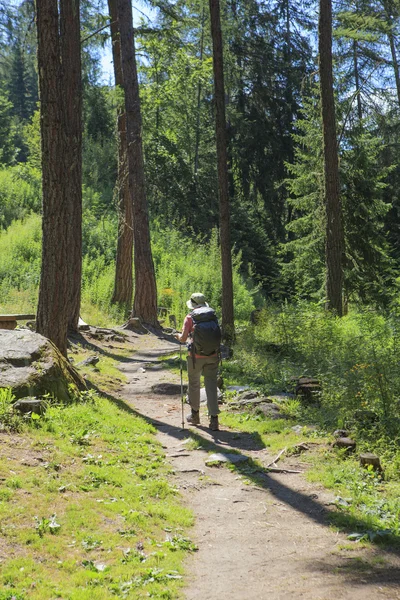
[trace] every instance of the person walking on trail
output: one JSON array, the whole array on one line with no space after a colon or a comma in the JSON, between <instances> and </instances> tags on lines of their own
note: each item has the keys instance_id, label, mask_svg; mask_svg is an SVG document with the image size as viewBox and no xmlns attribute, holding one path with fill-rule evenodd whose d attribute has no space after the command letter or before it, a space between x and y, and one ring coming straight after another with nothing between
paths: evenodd
<instances>
[{"instance_id":1,"label":"person walking on trail","mask_svg":"<svg viewBox=\"0 0 400 600\"><path fill-rule=\"evenodd\" d=\"M221 332L215 311L208 305L203 294L194 292L186 303L191 312L185 317L181 334L175 335L179 342L183 343L187 342L188 350L187 364L188 378L188 389L189 403L191 407L191 413L186 420L193 425L200 425L200 379L203 374L207 401L208 412L210 419L209 426L212 431L219 431L218 417L219 411L218 401L217 378L220 354Z\"/></svg>"}]
</instances>

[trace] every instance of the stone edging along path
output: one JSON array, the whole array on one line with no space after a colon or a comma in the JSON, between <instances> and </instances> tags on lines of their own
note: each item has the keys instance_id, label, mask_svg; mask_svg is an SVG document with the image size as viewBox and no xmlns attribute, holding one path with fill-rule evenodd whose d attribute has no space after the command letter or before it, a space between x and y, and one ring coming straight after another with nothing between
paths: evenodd
<instances>
[{"instance_id":1,"label":"stone edging along path","mask_svg":"<svg viewBox=\"0 0 400 600\"><path fill-rule=\"evenodd\" d=\"M249 484L245 477L226 468L207 465L208 452L202 449L190 450L184 445L188 437L210 445L214 451L226 454L235 450L245 457L256 458L266 465L274 458L249 434L235 432L222 427L220 432L211 433L204 413L201 427L181 427L181 395L154 394L152 386L165 382L179 383L179 378L173 377L158 359L161 355L179 351L177 345L153 335L138 335L130 333L130 340L137 352L119 367L129 380L119 395L140 414L151 420L158 430L158 437L174 470L174 486L180 490L184 503L192 509L196 517L196 523L190 537L200 548L186 564L187 584L182 595L188 600L289 600L351 600L400 599L400 556L378 548L361 548L349 542L345 534L338 534L329 527L327 516L333 495L320 486L308 483L302 474L267 474L259 485Z\"/></svg>"}]
</instances>

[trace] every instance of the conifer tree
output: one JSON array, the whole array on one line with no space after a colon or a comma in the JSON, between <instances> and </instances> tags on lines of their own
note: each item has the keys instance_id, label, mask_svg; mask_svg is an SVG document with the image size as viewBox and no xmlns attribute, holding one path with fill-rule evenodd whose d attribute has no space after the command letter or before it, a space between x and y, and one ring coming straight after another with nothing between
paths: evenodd
<instances>
[{"instance_id":1,"label":"conifer tree","mask_svg":"<svg viewBox=\"0 0 400 600\"><path fill-rule=\"evenodd\" d=\"M227 145L226 130L225 100L223 51L219 0L209 0L211 29L213 44L213 63L215 96L217 157L218 171L219 204L220 208L219 219L222 267L222 329L224 337L228 342L234 340L234 314L231 247L230 224L230 208L229 203L228 180Z\"/></svg>"},{"instance_id":2,"label":"conifer tree","mask_svg":"<svg viewBox=\"0 0 400 600\"><path fill-rule=\"evenodd\" d=\"M139 87L135 51L131 0L118 0L117 6L121 48L122 73L124 82L128 159L129 185L133 195L134 259L135 281L134 299L132 315L139 318L145 323L154 326L158 326L157 311L157 293L154 266L151 249L149 222L144 173L144 167L142 143L142 126L139 91Z\"/></svg>"},{"instance_id":3,"label":"conifer tree","mask_svg":"<svg viewBox=\"0 0 400 600\"><path fill-rule=\"evenodd\" d=\"M341 198L340 198L335 106L333 90L332 41L332 7L331 0L320 0L319 27L319 70L321 97L321 106L323 137L324 165L324 197L326 213L326 234L325 247L326 269L326 305L329 310L334 310L338 316L342 316L343 310L343 267L344 245Z\"/></svg>"}]
</instances>

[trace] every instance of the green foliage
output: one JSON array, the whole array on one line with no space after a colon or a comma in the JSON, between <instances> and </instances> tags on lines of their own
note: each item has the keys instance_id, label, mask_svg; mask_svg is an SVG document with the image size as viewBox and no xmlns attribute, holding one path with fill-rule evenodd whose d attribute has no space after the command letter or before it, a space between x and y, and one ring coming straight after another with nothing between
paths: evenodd
<instances>
[{"instance_id":1,"label":"green foliage","mask_svg":"<svg viewBox=\"0 0 400 600\"><path fill-rule=\"evenodd\" d=\"M12 109L13 107L6 94L0 90L0 165L8 165L13 163L16 157L17 151L15 147L16 141L16 128L12 113Z\"/></svg>"},{"instance_id":2,"label":"green foliage","mask_svg":"<svg viewBox=\"0 0 400 600\"><path fill-rule=\"evenodd\" d=\"M205 242L200 239L183 238L179 231L172 229L168 229L163 231L155 232L152 245L159 293L159 305L167 307L181 321L187 312L186 301L194 291L201 291L206 297L208 302L220 315L222 295L222 287L220 262L220 252L217 233L215 229L209 242ZM254 307L254 296L257 292L257 288L252 288L250 278L246 282L240 272L241 257L238 255L234 258L233 277L234 284L235 314L237 321L248 321L250 313Z\"/></svg>"},{"instance_id":3,"label":"green foliage","mask_svg":"<svg viewBox=\"0 0 400 600\"><path fill-rule=\"evenodd\" d=\"M361 125L342 130L343 137L340 154L341 195L345 236L344 289L346 300L385 305L389 302L393 277L390 250L384 230L385 218L389 208L383 197L388 176L393 167L382 167L382 140L365 124ZM318 93L315 89L315 98L305 98L304 117L297 124L300 133L295 136L297 144L294 164L287 164L291 177L285 182L290 192L289 204L292 208L292 220L287 226L289 239L282 248L282 270L285 290L291 289L298 297L319 300L325 297L325 228L324 187L322 144L322 131ZM343 110L347 107L340 104L339 109Z\"/></svg>"},{"instance_id":4,"label":"green foliage","mask_svg":"<svg viewBox=\"0 0 400 600\"><path fill-rule=\"evenodd\" d=\"M399 340L399 319L393 315L386 317L370 310L360 311L353 309L352 313L342 319L336 318L319 307L304 303L279 307L270 306L264 310L259 325L243 333L239 340L235 356L236 374L239 367L241 372L261 384L291 389L291 377L312 376L320 380L322 388L322 407L312 412L313 418L324 419L330 427L344 424L357 431L360 438L376 442L380 436L400 438L400 408L398 402L400 391L400 379L397 368ZM291 406L291 412L299 407Z\"/></svg>"},{"instance_id":5,"label":"green foliage","mask_svg":"<svg viewBox=\"0 0 400 600\"><path fill-rule=\"evenodd\" d=\"M128 407L92 394L88 403L86 394L68 406L51 406L33 428L26 426L20 441L46 460L44 467L34 472L20 459L25 454L10 456L8 450L1 453L0 474L7 482L0 494L0 518L3 525L2 534L8 545L12 544L17 550L4 558L0 575L0 599L23 598L27 589L32 600L50 600L56 596L92 600L117 596L136 598L141 594L157 597L178 598L183 574L182 565L184 558L196 548L187 536L188 527L192 526L193 516L182 505L175 491L168 483L168 467L165 463L163 450L155 438L153 428ZM24 497L24 510L16 511L14 502L21 493ZM75 443L87 430L86 445ZM8 472L18 468L19 477L12 480ZM44 561L37 562L35 558L39 552Z\"/></svg>"},{"instance_id":6,"label":"green foliage","mask_svg":"<svg viewBox=\"0 0 400 600\"><path fill-rule=\"evenodd\" d=\"M0 388L0 431L19 431L22 426L22 420L20 416L15 412L13 410L12 406L15 399L14 395L12 393L11 389L7 388Z\"/></svg>"},{"instance_id":7,"label":"green foliage","mask_svg":"<svg viewBox=\"0 0 400 600\"><path fill-rule=\"evenodd\" d=\"M7 229L14 220L21 219L33 210L38 211L40 206L40 198L37 186L28 181L20 167L13 167L6 169L0 169L0 229Z\"/></svg>"},{"instance_id":8,"label":"green foliage","mask_svg":"<svg viewBox=\"0 0 400 600\"><path fill-rule=\"evenodd\" d=\"M0 304L7 303L13 290L29 292L32 304L31 311L35 306L40 275L41 251L41 222L38 215L31 215L23 221L14 222L7 231L0 231Z\"/></svg>"}]
</instances>

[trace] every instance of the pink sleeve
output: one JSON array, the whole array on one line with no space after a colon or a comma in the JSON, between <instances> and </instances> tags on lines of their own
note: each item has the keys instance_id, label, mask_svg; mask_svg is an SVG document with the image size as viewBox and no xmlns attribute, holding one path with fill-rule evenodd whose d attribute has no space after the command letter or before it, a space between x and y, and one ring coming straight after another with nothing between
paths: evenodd
<instances>
[{"instance_id":1,"label":"pink sleeve","mask_svg":"<svg viewBox=\"0 0 400 600\"><path fill-rule=\"evenodd\" d=\"M185 318L182 330L180 341L185 343L190 333L192 332L193 328L193 321L190 315L187 315Z\"/></svg>"}]
</instances>

